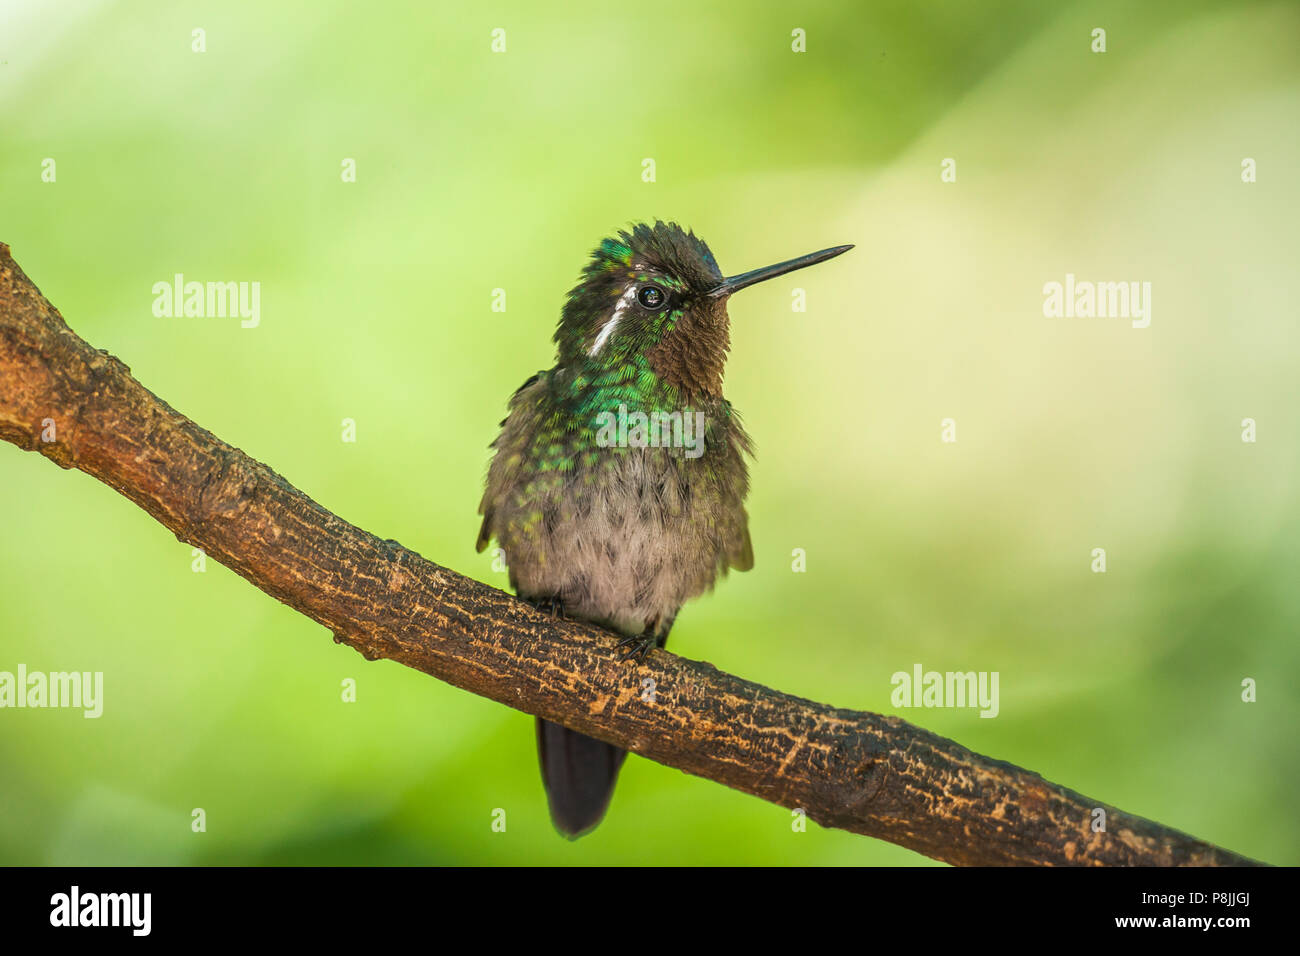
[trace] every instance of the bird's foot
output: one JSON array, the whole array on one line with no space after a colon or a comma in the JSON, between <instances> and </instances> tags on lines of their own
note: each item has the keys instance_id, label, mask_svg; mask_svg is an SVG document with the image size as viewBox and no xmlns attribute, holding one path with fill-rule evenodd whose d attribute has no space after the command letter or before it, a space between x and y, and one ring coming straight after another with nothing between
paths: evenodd
<instances>
[{"instance_id":1,"label":"bird's foot","mask_svg":"<svg viewBox=\"0 0 1300 956\"><path fill-rule=\"evenodd\" d=\"M548 596L548 597L533 599L526 599L534 608L543 613L550 614L553 618L564 619L565 617L563 599L557 596Z\"/></svg>"},{"instance_id":2,"label":"bird's foot","mask_svg":"<svg viewBox=\"0 0 1300 956\"><path fill-rule=\"evenodd\" d=\"M634 659L639 663L643 661L647 653L659 645L658 638L650 628L639 635L625 637L617 643L616 650L621 650L620 660Z\"/></svg>"}]
</instances>

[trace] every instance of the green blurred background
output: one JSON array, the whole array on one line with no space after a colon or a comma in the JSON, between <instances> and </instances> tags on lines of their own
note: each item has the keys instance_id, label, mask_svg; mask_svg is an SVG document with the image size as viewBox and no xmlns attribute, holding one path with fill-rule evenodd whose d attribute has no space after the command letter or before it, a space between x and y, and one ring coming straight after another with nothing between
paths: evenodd
<instances>
[{"instance_id":1,"label":"green blurred background","mask_svg":"<svg viewBox=\"0 0 1300 956\"><path fill-rule=\"evenodd\" d=\"M551 333L563 296L598 239L637 218L677 219L705 237L728 273L837 243L858 244L847 257L737 296L726 388L757 442L750 513L757 565L683 610L672 649L785 691L842 706L892 712L890 674L912 668L1001 672L1001 715L988 721L970 710L900 710L903 717L1094 797L1270 862L1300 864L1296 813L1300 524L1295 271L1300 129L1300 11L1294 3L937 3L661 4L0 3L0 239L83 338L122 357L145 386L352 522L498 587L507 583L473 547L488 444L514 387L552 361ZM193 574L190 549L105 485L0 446L0 670L103 670L105 713L0 709L0 863L929 863L909 850L815 826L793 833L789 811L640 759L629 760L605 824L572 845L551 830L536 768L531 718L390 663L372 664L218 565ZM1153 321L1043 318L1043 285L1070 272L1082 279L1151 281ZM192 279L261 282L261 322L153 317L151 285L179 272ZM1258 183L1241 182L1242 158L1258 161ZM1107 53L1091 53L1093 27L1107 29ZM1108 573L1091 573L1094 547L1107 549ZM1258 703L1240 701L1244 677L1258 681ZM940 442L941 419L957 421L957 443ZM1258 421L1258 442L1240 441L1244 417ZM791 311L793 287L807 289L807 313ZM791 573L792 549L806 549L807 573ZM193 807L207 811L207 832L191 833ZM939 181L944 158L957 160L957 182ZM340 441L342 419L356 419L357 442ZM43 158L57 160L57 182L41 182ZM807 53L791 52L792 29L806 30ZM357 703L340 701L345 678L358 681ZM492 312L492 289L507 290L507 312ZM206 53L192 52L192 29L206 30Z\"/></svg>"}]
</instances>

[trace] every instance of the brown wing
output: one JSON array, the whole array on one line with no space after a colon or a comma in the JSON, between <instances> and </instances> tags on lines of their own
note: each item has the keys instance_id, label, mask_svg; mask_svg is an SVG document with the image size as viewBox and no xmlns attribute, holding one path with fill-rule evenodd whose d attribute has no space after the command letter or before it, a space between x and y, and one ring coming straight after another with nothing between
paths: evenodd
<instances>
[{"instance_id":1,"label":"brown wing","mask_svg":"<svg viewBox=\"0 0 1300 956\"><path fill-rule=\"evenodd\" d=\"M538 372L529 378L512 396L508 404L508 415L501 423L502 431L489 447L496 450L488 472L484 493L478 512L484 516L475 548L481 553L496 534L494 521L498 505L514 486L533 430L531 426L538 398L545 387L545 372Z\"/></svg>"},{"instance_id":2,"label":"brown wing","mask_svg":"<svg viewBox=\"0 0 1300 956\"><path fill-rule=\"evenodd\" d=\"M747 459L753 456L752 442L743 427L739 415L724 399L715 420L718 424L718 434L709 440L724 442L726 455L720 469L725 477L720 483L719 491L723 502L724 538L728 568L742 572L751 570L755 562L744 503L748 490Z\"/></svg>"}]
</instances>

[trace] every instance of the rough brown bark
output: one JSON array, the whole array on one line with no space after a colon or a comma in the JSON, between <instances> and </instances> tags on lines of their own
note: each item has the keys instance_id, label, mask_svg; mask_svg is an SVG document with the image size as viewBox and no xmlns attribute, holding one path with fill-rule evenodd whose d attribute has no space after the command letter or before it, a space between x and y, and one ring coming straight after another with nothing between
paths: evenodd
<instances>
[{"instance_id":1,"label":"rough brown bark","mask_svg":"<svg viewBox=\"0 0 1300 956\"><path fill-rule=\"evenodd\" d=\"M517 709L556 721L665 764L806 813L819 823L881 838L953 864L1204 865L1250 864L1251 860L1052 784L1032 772L986 757L894 717L835 708L786 695L720 672L710 665L655 651L638 667L617 660L612 635L592 626L552 619L506 594L432 563L391 540L378 539L324 509L267 467L217 438L143 388L119 359L94 349L74 334L0 244L0 438L101 480L132 500L188 544L203 550L262 590L325 626L368 659L390 659ZM1098 806L1106 810L1106 832L1093 834L1090 824ZM653 701L642 698L644 677L656 683ZM42 440L45 420L55 423L55 441Z\"/></svg>"}]
</instances>

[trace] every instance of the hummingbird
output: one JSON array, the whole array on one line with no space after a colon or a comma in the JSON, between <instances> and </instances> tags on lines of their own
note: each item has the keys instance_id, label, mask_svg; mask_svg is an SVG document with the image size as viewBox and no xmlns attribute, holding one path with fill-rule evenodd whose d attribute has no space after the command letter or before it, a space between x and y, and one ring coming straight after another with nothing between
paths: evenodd
<instances>
[{"instance_id":1,"label":"hummingbird","mask_svg":"<svg viewBox=\"0 0 1300 956\"><path fill-rule=\"evenodd\" d=\"M600 242L568 295L555 332L556 364L528 378L510 399L486 477L477 550L497 540L516 595L549 613L594 623L618 633L621 656L639 661L652 649L663 647L680 607L729 572L752 569L754 559L745 507L752 446L738 414L722 394L723 371L730 344L728 299L744 288L838 256L853 246L841 245L726 278L705 242L673 222L640 223ZM536 734L541 772L553 825L570 840L593 829L604 816L627 751L537 717Z\"/></svg>"}]
</instances>

